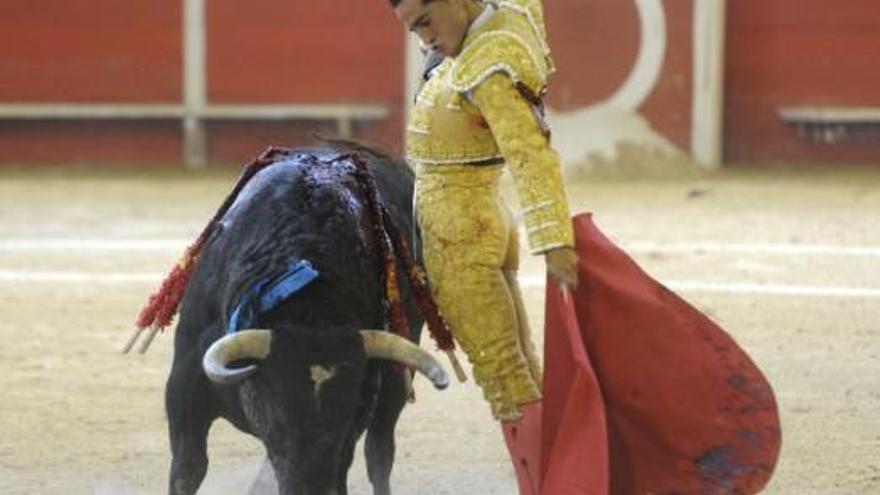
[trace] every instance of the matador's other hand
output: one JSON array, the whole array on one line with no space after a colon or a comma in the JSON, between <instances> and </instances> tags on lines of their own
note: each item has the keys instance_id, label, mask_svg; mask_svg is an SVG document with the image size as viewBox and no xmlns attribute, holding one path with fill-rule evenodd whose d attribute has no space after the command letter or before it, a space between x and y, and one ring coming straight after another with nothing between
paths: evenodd
<instances>
[{"instance_id":1,"label":"matador's other hand","mask_svg":"<svg viewBox=\"0 0 880 495\"><path fill-rule=\"evenodd\" d=\"M552 277L560 286L572 288L576 288L578 284L578 256L572 247L559 247L545 252L545 259L548 271Z\"/></svg>"}]
</instances>

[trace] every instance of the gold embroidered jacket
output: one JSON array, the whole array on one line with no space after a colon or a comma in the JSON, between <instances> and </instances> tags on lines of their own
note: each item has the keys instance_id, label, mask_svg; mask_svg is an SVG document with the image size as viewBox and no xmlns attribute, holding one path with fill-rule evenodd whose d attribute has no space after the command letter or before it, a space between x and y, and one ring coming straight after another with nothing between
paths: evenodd
<instances>
[{"instance_id":1,"label":"gold embroidered jacket","mask_svg":"<svg viewBox=\"0 0 880 495\"><path fill-rule=\"evenodd\" d=\"M556 247L573 245L573 237L557 153L551 147L543 120L541 103L553 65L546 40L541 2L537 0L499 1L498 10L484 24L468 33L459 56L445 59L433 72L432 76L419 93L407 127L407 158L416 165L429 166L472 163L503 158L512 173L524 215L531 253L540 253Z\"/></svg>"}]
</instances>

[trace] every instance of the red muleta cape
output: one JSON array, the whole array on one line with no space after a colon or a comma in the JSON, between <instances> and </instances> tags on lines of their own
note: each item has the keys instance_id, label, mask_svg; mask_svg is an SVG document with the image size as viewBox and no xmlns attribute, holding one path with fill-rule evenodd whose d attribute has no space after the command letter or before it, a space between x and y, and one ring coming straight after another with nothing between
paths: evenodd
<instances>
[{"instance_id":1,"label":"red muleta cape","mask_svg":"<svg viewBox=\"0 0 880 495\"><path fill-rule=\"evenodd\" d=\"M755 494L766 485L775 467L781 443L779 416L772 389L756 365L723 329L661 284L651 278L597 229L588 213L575 218L576 249L580 257L580 286L569 297L548 280L546 305L544 398L542 422L541 495L677 495Z\"/></svg>"}]
</instances>

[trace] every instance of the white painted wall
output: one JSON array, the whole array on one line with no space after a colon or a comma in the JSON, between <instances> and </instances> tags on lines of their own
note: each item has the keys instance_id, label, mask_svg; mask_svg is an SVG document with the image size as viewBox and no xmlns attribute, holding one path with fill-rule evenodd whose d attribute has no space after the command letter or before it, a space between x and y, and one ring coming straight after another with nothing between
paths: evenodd
<instances>
[{"instance_id":1,"label":"white painted wall","mask_svg":"<svg viewBox=\"0 0 880 495\"><path fill-rule=\"evenodd\" d=\"M692 154L696 162L707 168L719 168L723 158L723 137L724 51L726 8L726 0L696 0L694 20L694 85L692 115Z\"/></svg>"},{"instance_id":2,"label":"white painted wall","mask_svg":"<svg viewBox=\"0 0 880 495\"><path fill-rule=\"evenodd\" d=\"M184 100L183 104L185 117L183 121L184 139L184 160L188 168L204 168L207 164L207 148L204 124L197 116L202 114L207 103L206 88L206 21L205 0L184 0L183 8L184 65L183 69L184 79Z\"/></svg>"},{"instance_id":3,"label":"white painted wall","mask_svg":"<svg viewBox=\"0 0 880 495\"><path fill-rule=\"evenodd\" d=\"M657 161L680 160L684 157L683 152L653 128L648 120L639 113L639 109L653 92L662 73L667 51L667 15L662 0L634 0L639 16L640 34L639 51L635 62L627 78L615 93L599 104L574 111L560 112L548 111L548 121L553 133L553 144L559 153L565 169L590 171L598 161L604 164L619 162L621 149L639 149L642 157L657 156ZM649 159L639 167L648 172L652 164Z\"/></svg>"},{"instance_id":4,"label":"white painted wall","mask_svg":"<svg viewBox=\"0 0 880 495\"><path fill-rule=\"evenodd\" d=\"M421 71L424 64L424 55L422 54L417 36L409 32L405 32L405 67L404 76L405 92L404 111L405 119L408 119L409 112L413 105L416 93L421 83Z\"/></svg>"}]
</instances>

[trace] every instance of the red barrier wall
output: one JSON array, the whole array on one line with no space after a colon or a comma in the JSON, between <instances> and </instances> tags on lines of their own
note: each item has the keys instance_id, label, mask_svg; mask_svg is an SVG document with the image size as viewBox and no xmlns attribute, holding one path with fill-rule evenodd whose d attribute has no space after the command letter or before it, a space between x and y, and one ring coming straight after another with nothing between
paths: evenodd
<instances>
[{"instance_id":1,"label":"red barrier wall","mask_svg":"<svg viewBox=\"0 0 880 495\"><path fill-rule=\"evenodd\" d=\"M613 95L626 80L636 62L641 38L639 14L635 2L631 0L565 0L545 3L546 15L551 45L558 68L551 82L549 105L558 110L571 110L598 103ZM692 0L667 0L662 3L666 12L667 34L667 47L662 72L655 88L640 109L659 132L683 149L689 149L692 93L692 41L693 7Z\"/></svg>"},{"instance_id":2,"label":"red barrier wall","mask_svg":"<svg viewBox=\"0 0 880 495\"><path fill-rule=\"evenodd\" d=\"M729 2L727 45L725 127L725 153L727 160L743 162L876 162L880 157L880 126L855 133L850 139L834 144L818 144L798 135L796 130L785 125L777 115L777 109L786 106L880 106L880 3L876 0L850 0L834 3L823 0L733 0Z\"/></svg>"},{"instance_id":3,"label":"red barrier wall","mask_svg":"<svg viewBox=\"0 0 880 495\"><path fill-rule=\"evenodd\" d=\"M403 32L387 3L383 1L330 2L326 1L250 0L245 7L240 0L212 0L208 4L208 99L216 103L354 103L383 105L391 112L391 118L383 122L363 123L355 128L355 136L394 151L401 150L404 65ZM302 122L277 125L266 123L212 125L213 133L209 143L210 158L217 161L234 161L269 143L280 145L296 145L310 143L314 132L335 135L335 127L322 122Z\"/></svg>"},{"instance_id":4,"label":"red barrier wall","mask_svg":"<svg viewBox=\"0 0 880 495\"><path fill-rule=\"evenodd\" d=\"M90 103L176 103L181 99L181 38L182 14L179 0L158 0L122 3L117 0L44 0L39 2L4 1L0 15L0 103L49 103L53 102ZM76 162L139 163L180 163L180 125L176 122L33 122L8 120L0 122L0 163Z\"/></svg>"},{"instance_id":5,"label":"red barrier wall","mask_svg":"<svg viewBox=\"0 0 880 495\"><path fill-rule=\"evenodd\" d=\"M153 164L174 165L179 164L181 155L180 124L172 122L73 121L0 121L0 164L26 164L30 163L47 164Z\"/></svg>"},{"instance_id":6,"label":"red barrier wall","mask_svg":"<svg viewBox=\"0 0 880 495\"><path fill-rule=\"evenodd\" d=\"M370 102L400 106L403 96L403 32L385 0L331 1L251 0L245 5L239 0L212 0L208 5L209 41L208 74L209 100L216 102L286 102L309 103Z\"/></svg>"},{"instance_id":7,"label":"red barrier wall","mask_svg":"<svg viewBox=\"0 0 880 495\"><path fill-rule=\"evenodd\" d=\"M847 0L831 7L824 0L729 0L726 76L725 156L728 161L826 162L877 161L880 136L878 128L854 134L849 140L832 145L812 143L777 118L778 107L799 105L880 106L880 66L875 59L880 50L880 4L875 0ZM220 103L364 103L385 105L392 112L389 120L355 126L356 137L370 139L394 151L401 147L404 58L402 30L384 0L346 2L271 0L212 0L207 2L208 38L207 80L209 101ZM0 103L19 102L180 103L182 96L182 1L46 0L39 2L5 2L0 17ZM559 69L551 84L550 105L559 110L571 110L597 103L612 95L626 79L636 59L640 41L638 10L633 0L549 0L545 3L550 36ZM0 163L91 161L180 163L180 123L173 120L154 122L29 122L0 120ZM639 110L660 133L684 150L690 149L693 59L693 0L662 0L666 15L668 44L658 84ZM241 162L268 144L296 145L308 142L311 129L335 131L322 122L267 123L243 122L209 124L209 158L211 162Z\"/></svg>"},{"instance_id":8,"label":"red barrier wall","mask_svg":"<svg viewBox=\"0 0 880 495\"><path fill-rule=\"evenodd\" d=\"M389 120L354 126L355 136L399 151L402 132L403 68L403 33L386 2L296 2L288 0L253 0L245 4L236 0L207 1L207 88L209 101L219 103L353 103L385 105L390 111ZM41 2L5 2L0 19L0 103L94 102L99 103L180 103L182 99L182 0L120 2L116 0L48 0ZM174 120L155 122L32 122L0 119L0 163L88 162L107 163L181 163L181 124ZM333 135L336 127L319 122L268 123L267 122L208 123L209 162L243 162L268 145L301 145L313 142L313 131Z\"/></svg>"},{"instance_id":9,"label":"red barrier wall","mask_svg":"<svg viewBox=\"0 0 880 495\"><path fill-rule=\"evenodd\" d=\"M639 20L634 2L615 0L549 1L545 13L551 47L558 71L551 77L549 103L555 109L569 111L597 103L610 97L626 79L636 60L639 47Z\"/></svg>"},{"instance_id":10,"label":"red barrier wall","mask_svg":"<svg viewBox=\"0 0 880 495\"><path fill-rule=\"evenodd\" d=\"M689 152L691 144L691 132L693 89L693 28L694 2L699 0L664 0L667 26L667 48L663 68L656 87L641 109L654 128L685 152Z\"/></svg>"},{"instance_id":11,"label":"red barrier wall","mask_svg":"<svg viewBox=\"0 0 880 495\"><path fill-rule=\"evenodd\" d=\"M161 0L122 2L115 0L43 0L38 2L18 1L3 1L0 12L0 102L175 102L181 99L181 13L180 0Z\"/></svg>"}]
</instances>

